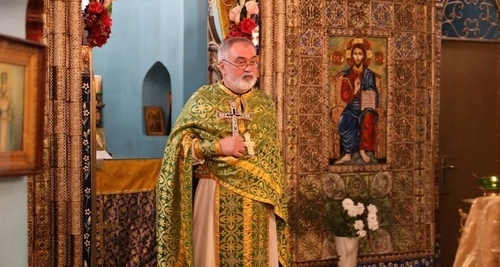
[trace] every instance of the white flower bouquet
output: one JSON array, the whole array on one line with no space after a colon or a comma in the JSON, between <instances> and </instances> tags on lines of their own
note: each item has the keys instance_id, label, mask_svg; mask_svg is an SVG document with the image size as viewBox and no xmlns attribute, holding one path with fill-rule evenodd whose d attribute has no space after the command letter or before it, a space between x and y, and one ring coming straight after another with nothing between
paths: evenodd
<instances>
[{"instance_id":1,"label":"white flower bouquet","mask_svg":"<svg viewBox=\"0 0 500 267\"><path fill-rule=\"evenodd\" d=\"M358 202L356 205L353 200L349 198L345 198L342 202L342 210L338 209L334 210L334 219L333 217L335 235L345 237L365 237L367 234L367 229L373 231L377 230L379 228L379 224L377 216L378 209L375 205L371 204L365 207L364 203Z\"/></svg>"}]
</instances>

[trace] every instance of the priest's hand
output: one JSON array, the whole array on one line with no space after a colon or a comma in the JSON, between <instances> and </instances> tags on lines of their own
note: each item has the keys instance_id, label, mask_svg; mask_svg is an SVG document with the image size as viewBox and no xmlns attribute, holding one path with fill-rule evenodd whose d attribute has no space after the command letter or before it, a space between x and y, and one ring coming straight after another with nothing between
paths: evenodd
<instances>
[{"instance_id":1,"label":"priest's hand","mask_svg":"<svg viewBox=\"0 0 500 267\"><path fill-rule=\"evenodd\" d=\"M238 158L242 157L245 152L245 146L243 137L239 136L229 136L219 140L220 152L221 150L222 155L229 156L233 156Z\"/></svg>"}]
</instances>

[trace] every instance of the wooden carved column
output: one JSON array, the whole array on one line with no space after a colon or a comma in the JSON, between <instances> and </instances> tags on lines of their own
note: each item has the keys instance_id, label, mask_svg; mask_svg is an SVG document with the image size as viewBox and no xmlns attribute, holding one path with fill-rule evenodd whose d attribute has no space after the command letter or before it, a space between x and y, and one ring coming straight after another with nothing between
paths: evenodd
<instances>
[{"instance_id":1,"label":"wooden carved column","mask_svg":"<svg viewBox=\"0 0 500 267\"><path fill-rule=\"evenodd\" d=\"M44 267L57 266L89 266L88 262L83 262L84 246L86 252L90 245L83 241L86 237L83 233L83 214L89 211L83 210L82 199L84 198L83 181L88 179L88 167L83 161L88 158L83 151L90 145L82 140L85 133L83 127L83 118L87 113L83 112L81 73L81 15L81 1L51 0L30 0L27 5L26 20L26 33L27 39L45 43L48 47L47 88L45 98L44 122L43 170L42 174L28 177L28 266Z\"/></svg>"}]
</instances>

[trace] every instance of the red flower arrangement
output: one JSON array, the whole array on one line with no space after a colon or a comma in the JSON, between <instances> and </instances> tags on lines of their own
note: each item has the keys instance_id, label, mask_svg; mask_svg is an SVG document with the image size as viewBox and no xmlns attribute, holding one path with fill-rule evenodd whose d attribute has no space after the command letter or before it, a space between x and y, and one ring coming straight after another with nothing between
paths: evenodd
<instances>
[{"instance_id":1,"label":"red flower arrangement","mask_svg":"<svg viewBox=\"0 0 500 267\"><path fill-rule=\"evenodd\" d=\"M251 40L252 38L252 33L255 28L257 24L253 19L249 18L244 18L240 23L236 24L232 24L230 27L229 32L226 38L235 37L246 37Z\"/></svg>"},{"instance_id":2,"label":"red flower arrangement","mask_svg":"<svg viewBox=\"0 0 500 267\"><path fill-rule=\"evenodd\" d=\"M111 33L112 21L110 11L102 3L97 1L89 2L84 11L84 17L85 29L88 33L87 37L88 45L91 47L102 47L107 41Z\"/></svg>"},{"instance_id":3,"label":"red flower arrangement","mask_svg":"<svg viewBox=\"0 0 500 267\"><path fill-rule=\"evenodd\" d=\"M259 40L259 33L258 16L259 12L258 1L254 0L238 0L235 4L229 11L229 20L232 22L229 28L229 32L225 38L236 37L245 37L252 41L256 47L258 46Z\"/></svg>"}]
</instances>

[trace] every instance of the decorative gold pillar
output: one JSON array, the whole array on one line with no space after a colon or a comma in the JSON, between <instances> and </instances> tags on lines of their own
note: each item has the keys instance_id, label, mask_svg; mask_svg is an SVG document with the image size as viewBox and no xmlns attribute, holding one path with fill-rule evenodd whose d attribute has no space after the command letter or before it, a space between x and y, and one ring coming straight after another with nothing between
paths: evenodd
<instances>
[{"instance_id":1,"label":"decorative gold pillar","mask_svg":"<svg viewBox=\"0 0 500 267\"><path fill-rule=\"evenodd\" d=\"M29 266L38 267L67 266L83 266L82 253L83 253L82 206L83 193L82 186L83 173L82 138L82 94L80 70L81 32L81 1L61 1L45 0L43 4L44 23L43 42L48 45L48 65L47 92L45 98L44 163L44 170L41 175L30 177L28 187L29 220Z\"/></svg>"}]
</instances>

